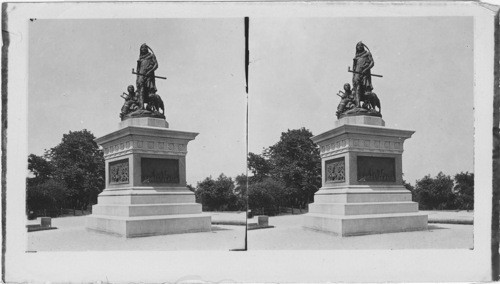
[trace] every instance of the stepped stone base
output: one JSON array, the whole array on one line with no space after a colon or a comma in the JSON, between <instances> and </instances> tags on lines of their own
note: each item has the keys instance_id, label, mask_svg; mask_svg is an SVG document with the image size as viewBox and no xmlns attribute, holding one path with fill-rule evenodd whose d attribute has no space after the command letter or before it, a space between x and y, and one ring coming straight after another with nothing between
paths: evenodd
<instances>
[{"instance_id":1,"label":"stepped stone base","mask_svg":"<svg viewBox=\"0 0 500 284\"><path fill-rule=\"evenodd\" d=\"M385 122L381 117L360 115L342 117L335 122L334 128L311 138L319 147L321 159L322 187L314 196L314 203L309 205L309 213L304 215L303 226L310 229L332 233L342 236L347 236L421 230L427 230L427 215L418 211L418 204L412 201L411 193L403 186L402 171L402 158L404 141L412 136L415 131L385 128Z\"/></svg>"},{"instance_id":2,"label":"stepped stone base","mask_svg":"<svg viewBox=\"0 0 500 284\"><path fill-rule=\"evenodd\" d=\"M309 207L309 213L322 213L336 215L344 215L348 216L353 215L378 214L384 214L404 212L418 212L418 204L414 202L379 202L377 203L360 203L344 204L340 203L324 204L311 204Z\"/></svg>"},{"instance_id":3,"label":"stepped stone base","mask_svg":"<svg viewBox=\"0 0 500 284\"><path fill-rule=\"evenodd\" d=\"M202 212L201 204L195 203L195 197L193 193L184 188L157 189L144 187L144 188L106 190L98 196L98 204L93 206L92 210L93 214L87 217L87 229L100 232L126 237L141 237L157 235L173 234L195 232L203 232L211 230L211 216Z\"/></svg>"},{"instance_id":4,"label":"stepped stone base","mask_svg":"<svg viewBox=\"0 0 500 284\"><path fill-rule=\"evenodd\" d=\"M96 231L125 237L129 238L134 237L143 237L148 236L172 234L211 231L211 218L209 215L201 214L171 215L150 216L132 217L122 217L99 215L93 214L87 218L87 229Z\"/></svg>"},{"instance_id":5,"label":"stepped stone base","mask_svg":"<svg viewBox=\"0 0 500 284\"><path fill-rule=\"evenodd\" d=\"M119 129L95 140L104 150L105 166L106 170L105 179L106 188L98 197L98 204L93 206L93 214L87 217L87 229L127 237L137 237L207 231L211 231L211 216L202 212L202 205L196 203L194 194L186 186L186 159L188 142L194 140L198 133L188 132L168 129L169 125L164 118L146 117L128 117L119 123Z\"/></svg>"},{"instance_id":6,"label":"stepped stone base","mask_svg":"<svg viewBox=\"0 0 500 284\"><path fill-rule=\"evenodd\" d=\"M374 234L409 231L427 230L427 215L423 213L414 212L416 213L402 213L380 214L359 215L351 216L334 215L313 213L308 213L304 218L304 227L315 230L333 233L340 236L349 236Z\"/></svg>"},{"instance_id":7,"label":"stepped stone base","mask_svg":"<svg viewBox=\"0 0 500 284\"><path fill-rule=\"evenodd\" d=\"M304 215L303 224L304 228L332 233L341 236L349 236L398 232L408 231L427 230L428 215L418 212L418 204L411 201L411 193L402 186L383 187L355 186L348 186L340 188L323 188L315 194L315 203L309 205L309 213Z\"/></svg>"}]
</instances>

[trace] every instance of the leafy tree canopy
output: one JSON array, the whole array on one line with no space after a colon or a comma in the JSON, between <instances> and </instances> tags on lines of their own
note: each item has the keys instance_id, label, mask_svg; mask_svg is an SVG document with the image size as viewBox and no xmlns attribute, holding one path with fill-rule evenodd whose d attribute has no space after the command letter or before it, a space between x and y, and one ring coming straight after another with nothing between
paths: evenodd
<instances>
[{"instance_id":1,"label":"leafy tree canopy","mask_svg":"<svg viewBox=\"0 0 500 284\"><path fill-rule=\"evenodd\" d=\"M247 183L247 177L245 174L241 174L237 176L236 175L235 181L236 185L235 190L235 192L239 197L244 198L245 198Z\"/></svg>"},{"instance_id":2,"label":"leafy tree canopy","mask_svg":"<svg viewBox=\"0 0 500 284\"><path fill-rule=\"evenodd\" d=\"M53 179L49 179L41 183L29 186L28 185L27 196L27 207L31 210L42 210L59 211L64 205L66 198L66 185L59 181Z\"/></svg>"},{"instance_id":3,"label":"leafy tree canopy","mask_svg":"<svg viewBox=\"0 0 500 284\"><path fill-rule=\"evenodd\" d=\"M474 209L474 173L465 172L461 172L454 176L455 185L453 190L456 195L456 204L458 208L469 210Z\"/></svg>"},{"instance_id":4,"label":"leafy tree canopy","mask_svg":"<svg viewBox=\"0 0 500 284\"><path fill-rule=\"evenodd\" d=\"M39 184L44 182L53 177L54 168L52 164L48 160L43 157L32 154L28 155L28 168L33 174L35 178L29 178L28 181L29 184Z\"/></svg>"},{"instance_id":5,"label":"leafy tree canopy","mask_svg":"<svg viewBox=\"0 0 500 284\"><path fill-rule=\"evenodd\" d=\"M212 177L208 177L203 181L198 183L196 189L195 194L198 202L200 202L209 210L216 210L220 211L225 210L241 210L241 206L244 204L235 193L235 187L233 179L222 174L221 173L215 181Z\"/></svg>"},{"instance_id":6,"label":"leafy tree canopy","mask_svg":"<svg viewBox=\"0 0 500 284\"><path fill-rule=\"evenodd\" d=\"M71 131L63 136L61 143L47 151L44 157L40 157L32 154L28 156L28 169L34 174L35 178L28 179L28 186L39 186L51 179L57 184L59 189L64 184L65 199L65 203L75 208L86 208L88 205L97 201L97 195L101 192L104 187L104 166L105 166L103 154L94 140L95 138L92 133L84 129L80 131Z\"/></svg>"},{"instance_id":7,"label":"leafy tree canopy","mask_svg":"<svg viewBox=\"0 0 500 284\"><path fill-rule=\"evenodd\" d=\"M308 203L313 200L314 193L318 190L321 185L321 160L318 147L310 139L313 135L309 130L303 128L299 129L291 130L282 133L279 141L265 150L261 156L250 152L248 159L248 165L254 176L250 178L250 183L259 183L271 178L282 185L283 190L280 194L280 205L285 200L288 205L295 205L304 206Z\"/></svg>"},{"instance_id":8,"label":"leafy tree canopy","mask_svg":"<svg viewBox=\"0 0 500 284\"><path fill-rule=\"evenodd\" d=\"M267 177L269 177L270 173L272 169L272 165L271 162L264 157L250 152L248 155L247 164L248 162L248 167L252 173L253 177L252 181L258 182L261 181Z\"/></svg>"},{"instance_id":9,"label":"leafy tree canopy","mask_svg":"<svg viewBox=\"0 0 500 284\"><path fill-rule=\"evenodd\" d=\"M321 186L321 161L318 147L311 141L312 134L309 130L303 128L295 130L290 130L282 133L279 141L268 149L265 154L268 156L273 166L271 173L285 184L285 187L291 187L302 188L307 184L311 184L317 187Z\"/></svg>"},{"instance_id":10,"label":"leafy tree canopy","mask_svg":"<svg viewBox=\"0 0 500 284\"><path fill-rule=\"evenodd\" d=\"M250 209L264 209L264 212L269 210L274 207L276 201L273 195L272 189L268 187L261 182L249 185L248 203Z\"/></svg>"},{"instance_id":11,"label":"leafy tree canopy","mask_svg":"<svg viewBox=\"0 0 500 284\"><path fill-rule=\"evenodd\" d=\"M427 175L423 178L417 181L415 187L415 193L422 209L446 209L451 207L454 201L453 188L453 181L451 177L440 172L439 172L437 176L433 178L429 175Z\"/></svg>"}]
</instances>

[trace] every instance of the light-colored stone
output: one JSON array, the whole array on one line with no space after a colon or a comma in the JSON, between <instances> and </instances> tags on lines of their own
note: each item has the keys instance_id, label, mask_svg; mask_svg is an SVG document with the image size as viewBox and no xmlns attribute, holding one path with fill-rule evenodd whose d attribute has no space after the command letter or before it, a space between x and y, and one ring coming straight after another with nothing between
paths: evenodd
<instances>
[{"instance_id":1,"label":"light-colored stone","mask_svg":"<svg viewBox=\"0 0 500 284\"><path fill-rule=\"evenodd\" d=\"M139 117L137 118L131 118L124 120L119 123L119 127L120 129L124 128L128 126L151 127L168 128L169 126L168 122L164 119L159 118L143 117Z\"/></svg>"},{"instance_id":2,"label":"light-colored stone","mask_svg":"<svg viewBox=\"0 0 500 284\"><path fill-rule=\"evenodd\" d=\"M411 193L385 192L387 193L347 193L329 194L325 194L315 195L314 198L315 203L351 203L374 202L403 202L412 200Z\"/></svg>"},{"instance_id":3,"label":"light-colored stone","mask_svg":"<svg viewBox=\"0 0 500 284\"><path fill-rule=\"evenodd\" d=\"M258 225L261 226L269 226L269 217L264 215L258 215L260 216L256 216L258 221Z\"/></svg>"},{"instance_id":4,"label":"light-colored stone","mask_svg":"<svg viewBox=\"0 0 500 284\"><path fill-rule=\"evenodd\" d=\"M124 216L128 216L132 217L137 216L149 216L166 215L189 214L193 214L202 213L201 205L196 203L174 203L170 204L154 204L118 205L114 204L108 205L94 205L92 209L94 214L99 215Z\"/></svg>"},{"instance_id":5,"label":"light-colored stone","mask_svg":"<svg viewBox=\"0 0 500 284\"><path fill-rule=\"evenodd\" d=\"M335 128L311 138L320 148L320 153L322 161L322 188L314 195L314 203L309 205L309 212L303 216L303 226L310 229L332 233L342 236L346 236L427 229L427 215L418 212L418 204L411 201L411 193L402 184L402 162L403 144L406 139L410 138L414 131L394 129L384 127L385 123L380 117L361 116L343 117L337 122ZM372 167L362 169L358 176L359 161L365 161L374 165L389 163L390 173L372 173ZM327 177L327 168L330 172Z\"/></svg>"},{"instance_id":6,"label":"light-colored stone","mask_svg":"<svg viewBox=\"0 0 500 284\"><path fill-rule=\"evenodd\" d=\"M423 213L414 212L412 213L375 214L350 216L310 213L303 220L304 227L311 229L335 234L343 237L348 236L397 232L423 230L427 230L427 215Z\"/></svg>"},{"instance_id":7,"label":"light-colored stone","mask_svg":"<svg viewBox=\"0 0 500 284\"><path fill-rule=\"evenodd\" d=\"M195 203L195 196L191 191L187 190L175 192L176 191L154 190L142 190L135 188L134 189L112 190L104 190L98 197L98 204L159 204L182 203Z\"/></svg>"},{"instance_id":8,"label":"light-colored stone","mask_svg":"<svg viewBox=\"0 0 500 284\"><path fill-rule=\"evenodd\" d=\"M127 237L133 237L207 231L211 231L211 216L202 213L201 205L195 202L195 194L186 188L186 166L187 144L196 137L198 133L179 131L167 129L168 123L162 119L148 118L135 118L125 120L120 123L120 129L97 139L96 142L104 148L106 189L98 196L98 204L93 206L93 214L87 218L87 229ZM152 181L149 175L142 178L143 166L150 168ZM153 159L161 159L172 164L159 164ZM159 177L154 175L155 170L166 171ZM111 180L110 171L111 166L117 169Z\"/></svg>"},{"instance_id":9,"label":"light-colored stone","mask_svg":"<svg viewBox=\"0 0 500 284\"><path fill-rule=\"evenodd\" d=\"M51 224L51 218L49 217L41 217L40 220L41 227L49 227L53 226Z\"/></svg>"},{"instance_id":10,"label":"light-colored stone","mask_svg":"<svg viewBox=\"0 0 500 284\"><path fill-rule=\"evenodd\" d=\"M381 126L385 126L385 122L381 117L371 116L365 116L361 115L359 116L345 116L334 122L334 127L338 127L342 125L348 124L357 125L366 125Z\"/></svg>"},{"instance_id":11,"label":"light-colored stone","mask_svg":"<svg viewBox=\"0 0 500 284\"><path fill-rule=\"evenodd\" d=\"M100 232L126 237L140 237L171 234L211 231L211 217L206 214L188 214L186 215L170 215L152 216L130 217L121 217L105 215L92 215L87 217L87 229Z\"/></svg>"},{"instance_id":12,"label":"light-colored stone","mask_svg":"<svg viewBox=\"0 0 500 284\"><path fill-rule=\"evenodd\" d=\"M317 203L309 205L309 212L322 214L343 215L347 216L350 215L381 214L396 213L418 212L418 204L414 202L383 202L369 203L365 202L363 203Z\"/></svg>"}]
</instances>

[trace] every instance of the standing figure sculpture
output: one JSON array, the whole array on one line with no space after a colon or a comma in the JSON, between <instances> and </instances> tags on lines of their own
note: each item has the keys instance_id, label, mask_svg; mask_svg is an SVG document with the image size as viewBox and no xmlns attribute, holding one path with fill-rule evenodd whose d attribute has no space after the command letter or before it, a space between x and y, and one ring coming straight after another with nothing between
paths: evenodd
<instances>
[{"instance_id":1,"label":"standing figure sculpture","mask_svg":"<svg viewBox=\"0 0 500 284\"><path fill-rule=\"evenodd\" d=\"M144 105L147 101L149 96L156 93L155 75L154 71L158 68L158 63L156 58L154 54L150 48L144 43L140 48L140 55L137 61L137 78L136 83L139 99L140 109L144 109Z\"/></svg>"},{"instance_id":2,"label":"standing figure sculpture","mask_svg":"<svg viewBox=\"0 0 500 284\"><path fill-rule=\"evenodd\" d=\"M377 95L373 92L372 77L377 77L381 78L384 76L377 74L372 74L371 71L374 65L374 61L371 53L367 46L360 41L356 45L356 52L355 57L353 60L353 70L349 66L347 72L353 73L352 78L352 92L349 84L345 84L344 87L345 93L341 96L341 100L337 108L336 114L338 119L344 116L348 116L365 115L382 117L381 112L380 101Z\"/></svg>"},{"instance_id":3,"label":"standing figure sculpture","mask_svg":"<svg viewBox=\"0 0 500 284\"><path fill-rule=\"evenodd\" d=\"M352 81L353 85L353 89L355 96L356 106L361 108L360 102L366 92L371 92L373 88L371 80L371 69L374 65L374 61L370 52L366 45L364 45L361 41L356 44L356 54L353 60L353 77Z\"/></svg>"}]
</instances>

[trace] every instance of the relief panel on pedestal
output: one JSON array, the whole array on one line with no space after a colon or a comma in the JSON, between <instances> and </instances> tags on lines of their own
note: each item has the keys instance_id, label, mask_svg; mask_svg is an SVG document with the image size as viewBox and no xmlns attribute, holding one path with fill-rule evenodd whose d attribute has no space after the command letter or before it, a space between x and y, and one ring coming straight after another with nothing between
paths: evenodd
<instances>
[{"instance_id":1,"label":"relief panel on pedestal","mask_svg":"<svg viewBox=\"0 0 500 284\"><path fill-rule=\"evenodd\" d=\"M345 182L345 172L346 174L345 165L345 157L340 157L342 158L338 158L325 161L325 168L324 166L325 172L325 183L336 183Z\"/></svg>"},{"instance_id":2,"label":"relief panel on pedestal","mask_svg":"<svg viewBox=\"0 0 500 284\"><path fill-rule=\"evenodd\" d=\"M141 184L180 184L180 180L179 159L147 158L141 158Z\"/></svg>"},{"instance_id":3,"label":"relief panel on pedestal","mask_svg":"<svg viewBox=\"0 0 500 284\"><path fill-rule=\"evenodd\" d=\"M359 156L357 156L357 182L396 182L396 163L395 158L387 157L360 156Z\"/></svg>"},{"instance_id":4,"label":"relief panel on pedestal","mask_svg":"<svg viewBox=\"0 0 500 284\"><path fill-rule=\"evenodd\" d=\"M108 166L109 180L109 184L113 185L114 184L128 184L129 182L129 160L127 159L121 159L123 160L113 161L115 162L110 162Z\"/></svg>"}]
</instances>

